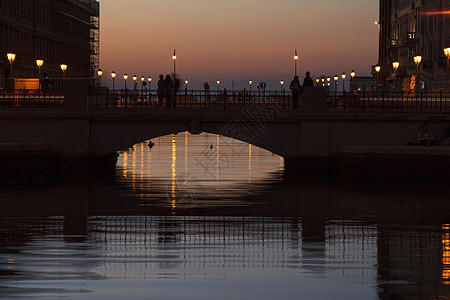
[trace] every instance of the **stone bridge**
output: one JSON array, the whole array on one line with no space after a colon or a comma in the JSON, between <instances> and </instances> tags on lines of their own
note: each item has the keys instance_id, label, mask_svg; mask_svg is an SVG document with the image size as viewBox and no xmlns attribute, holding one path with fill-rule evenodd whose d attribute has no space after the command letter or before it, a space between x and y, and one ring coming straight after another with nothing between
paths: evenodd
<instances>
[{"instance_id":1,"label":"stone bridge","mask_svg":"<svg viewBox=\"0 0 450 300\"><path fill-rule=\"evenodd\" d=\"M5 110L0 112L0 151L5 155L24 153L32 150L55 154L64 161L99 161L107 159L110 163L115 161L117 151L131 147L136 143L162 136L187 131L194 134L205 132L218 134L243 141L268 150L285 158L286 171L299 170L312 171L323 170L339 161L346 160L352 164L369 163L368 159L377 163L388 158L395 163L387 169L397 167L398 157L405 166L415 162L418 156L439 157L442 164L449 155L450 151L444 147L400 148L409 141L414 141L418 131L423 123L429 123L436 136L442 141L445 129L450 123L450 118L447 114L437 113L419 114L388 112L373 112L329 111L326 106L325 90L319 88L309 88L304 91L303 104L300 110L285 109L270 103L255 105L248 105L239 109L158 109L134 110L108 109L88 110L81 100L84 96L75 90L66 94L66 104L64 109L42 110ZM373 151L384 146L383 151Z\"/></svg>"}]
</instances>

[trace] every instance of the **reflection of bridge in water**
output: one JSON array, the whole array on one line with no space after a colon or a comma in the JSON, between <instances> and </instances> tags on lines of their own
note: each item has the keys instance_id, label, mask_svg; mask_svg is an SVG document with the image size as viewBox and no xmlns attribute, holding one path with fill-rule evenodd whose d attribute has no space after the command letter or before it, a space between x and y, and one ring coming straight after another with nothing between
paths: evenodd
<instances>
[{"instance_id":1,"label":"reflection of bridge in water","mask_svg":"<svg viewBox=\"0 0 450 300\"><path fill-rule=\"evenodd\" d=\"M142 206L138 191L133 195L115 188L64 190L57 193L49 192L45 200L37 201L23 193L18 199L9 192L4 194L1 201L8 204L8 210L2 210L2 250L12 245L19 251L10 255L20 270L22 246L30 247L41 240L52 239L50 246L62 242L63 236L66 243L86 244L83 261L90 257L91 263L84 264L86 271L119 278L134 279L170 278L187 279L185 270L193 269L202 270L200 279L223 278L223 272L246 265L253 269L273 268L284 269L299 268L311 274L324 275L346 283L378 286L380 299L401 298L435 298L439 295L449 295L450 235L447 212L449 208L446 199L431 199L415 198L416 190L404 195L379 193L358 193L358 188L349 193L344 188L316 188L306 185L304 189L290 189L290 182L271 187L272 191L260 195L264 201L245 207L244 203L252 202L251 197L235 207L203 207L176 210L177 216L161 217L172 212L170 200L165 207ZM191 209L195 209L197 217L185 216ZM107 195L117 195L117 202ZM61 194L66 200L61 204Z\"/></svg>"}]
</instances>

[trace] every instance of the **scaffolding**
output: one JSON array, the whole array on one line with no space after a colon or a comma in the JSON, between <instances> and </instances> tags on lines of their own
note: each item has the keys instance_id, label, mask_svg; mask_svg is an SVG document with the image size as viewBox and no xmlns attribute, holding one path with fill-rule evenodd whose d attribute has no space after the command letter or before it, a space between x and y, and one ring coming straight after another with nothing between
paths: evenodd
<instances>
[{"instance_id":1,"label":"scaffolding","mask_svg":"<svg viewBox=\"0 0 450 300\"><path fill-rule=\"evenodd\" d=\"M90 71L92 77L99 67L100 43L100 3L96 0L68 0L71 2L84 9L88 11L90 15Z\"/></svg>"}]
</instances>

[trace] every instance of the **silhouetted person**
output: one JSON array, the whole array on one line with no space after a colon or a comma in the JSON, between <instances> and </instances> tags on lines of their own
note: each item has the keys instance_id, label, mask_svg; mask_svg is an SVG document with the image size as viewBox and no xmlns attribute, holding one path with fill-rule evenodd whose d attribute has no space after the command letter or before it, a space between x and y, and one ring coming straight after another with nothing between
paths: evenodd
<instances>
[{"instance_id":1,"label":"silhouetted person","mask_svg":"<svg viewBox=\"0 0 450 300\"><path fill-rule=\"evenodd\" d=\"M164 82L164 94L166 102L166 108L171 108L172 104L172 100L173 92L174 87L172 79L170 75L166 75Z\"/></svg>"},{"instance_id":2,"label":"silhouetted person","mask_svg":"<svg viewBox=\"0 0 450 300\"><path fill-rule=\"evenodd\" d=\"M158 87L157 88L158 102L158 106L161 107L163 106L164 96L165 86L165 82L163 74L159 75Z\"/></svg>"},{"instance_id":3,"label":"silhouetted person","mask_svg":"<svg viewBox=\"0 0 450 300\"><path fill-rule=\"evenodd\" d=\"M303 87L310 86L310 87L314 86L314 84L313 80L310 76L310 72L308 72L310 71L306 72L303 84Z\"/></svg>"},{"instance_id":4,"label":"silhouetted person","mask_svg":"<svg viewBox=\"0 0 450 300\"><path fill-rule=\"evenodd\" d=\"M435 140L433 133L429 130L429 126L428 124L424 124L422 130L419 131L417 138L417 140L420 145L424 145L429 146L434 144Z\"/></svg>"},{"instance_id":5,"label":"silhouetted person","mask_svg":"<svg viewBox=\"0 0 450 300\"><path fill-rule=\"evenodd\" d=\"M301 86L299 81L299 77L297 76L296 75L292 81L291 81L290 85L290 89L292 92L293 104L293 108L296 109L298 108L298 101L301 90Z\"/></svg>"},{"instance_id":6,"label":"silhouetted person","mask_svg":"<svg viewBox=\"0 0 450 300\"><path fill-rule=\"evenodd\" d=\"M39 82L41 89L42 92L45 93L49 92L51 81L48 77L46 71L45 73L44 71L43 76L39 81Z\"/></svg>"}]
</instances>

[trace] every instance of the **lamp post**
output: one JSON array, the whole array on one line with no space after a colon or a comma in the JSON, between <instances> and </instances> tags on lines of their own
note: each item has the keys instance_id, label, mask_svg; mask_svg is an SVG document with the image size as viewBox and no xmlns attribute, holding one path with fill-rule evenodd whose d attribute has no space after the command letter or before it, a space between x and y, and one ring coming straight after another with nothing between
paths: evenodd
<instances>
[{"instance_id":1,"label":"lamp post","mask_svg":"<svg viewBox=\"0 0 450 300\"><path fill-rule=\"evenodd\" d=\"M376 79L377 78L376 90L378 93L379 85L379 75L381 68L381 66L377 65L376 67L375 65L375 70L377 75Z\"/></svg>"},{"instance_id":2,"label":"lamp post","mask_svg":"<svg viewBox=\"0 0 450 300\"><path fill-rule=\"evenodd\" d=\"M36 59L36 64L37 64L39 71L39 75L38 79L39 78L41 77L41 69L44 63L44 61L39 59L37 61Z\"/></svg>"},{"instance_id":3,"label":"lamp post","mask_svg":"<svg viewBox=\"0 0 450 300\"><path fill-rule=\"evenodd\" d=\"M124 78L125 88L125 92L127 89L127 83L128 75L125 73L123 77Z\"/></svg>"},{"instance_id":4,"label":"lamp post","mask_svg":"<svg viewBox=\"0 0 450 300\"><path fill-rule=\"evenodd\" d=\"M323 77L321 78L322 84L322 86L325 87L325 78Z\"/></svg>"},{"instance_id":5,"label":"lamp post","mask_svg":"<svg viewBox=\"0 0 450 300\"><path fill-rule=\"evenodd\" d=\"M219 95L220 85L220 81L218 78L216 82L217 84L217 92Z\"/></svg>"},{"instance_id":6,"label":"lamp post","mask_svg":"<svg viewBox=\"0 0 450 300\"><path fill-rule=\"evenodd\" d=\"M147 80L148 80L149 88L148 87L149 90L149 94L151 91L151 87L152 77L148 77Z\"/></svg>"},{"instance_id":7,"label":"lamp post","mask_svg":"<svg viewBox=\"0 0 450 300\"><path fill-rule=\"evenodd\" d=\"M136 80L137 82L137 76L135 75L133 75L132 80L133 78L134 86L134 91L136 91L137 84Z\"/></svg>"},{"instance_id":8,"label":"lamp post","mask_svg":"<svg viewBox=\"0 0 450 300\"><path fill-rule=\"evenodd\" d=\"M283 90L284 80L281 80L280 83L280 90L282 94L283 92Z\"/></svg>"},{"instance_id":9,"label":"lamp post","mask_svg":"<svg viewBox=\"0 0 450 300\"><path fill-rule=\"evenodd\" d=\"M117 74L116 74L114 70L111 74L111 75L113 82L113 92L114 94L115 86L115 78Z\"/></svg>"},{"instance_id":10,"label":"lamp post","mask_svg":"<svg viewBox=\"0 0 450 300\"><path fill-rule=\"evenodd\" d=\"M335 75L333 79L334 79L335 83L335 97L337 97L337 86L339 78L338 75Z\"/></svg>"},{"instance_id":11,"label":"lamp post","mask_svg":"<svg viewBox=\"0 0 450 300\"><path fill-rule=\"evenodd\" d=\"M345 92L345 81L346 75L344 72L341 76L343 81L343 92Z\"/></svg>"},{"instance_id":12,"label":"lamp post","mask_svg":"<svg viewBox=\"0 0 450 300\"><path fill-rule=\"evenodd\" d=\"M99 84L101 87L101 78L103 74L103 73L102 69L99 69L97 73L97 74L99 78Z\"/></svg>"},{"instance_id":13,"label":"lamp post","mask_svg":"<svg viewBox=\"0 0 450 300\"><path fill-rule=\"evenodd\" d=\"M13 63L16 57L16 54L12 53L7 53L7 59L9 60L10 64L10 76L13 77Z\"/></svg>"},{"instance_id":14,"label":"lamp post","mask_svg":"<svg viewBox=\"0 0 450 300\"><path fill-rule=\"evenodd\" d=\"M297 75L297 62L299 58L297 51L297 49L295 49L294 58L295 71L294 73L296 77Z\"/></svg>"},{"instance_id":15,"label":"lamp post","mask_svg":"<svg viewBox=\"0 0 450 300\"><path fill-rule=\"evenodd\" d=\"M144 91L144 87L145 77L143 76L141 76L141 90L142 96Z\"/></svg>"},{"instance_id":16,"label":"lamp post","mask_svg":"<svg viewBox=\"0 0 450 300\"><path fill-rule=\"evenodd\" d=\"M448 47L444 49L444 53L446 57L447 61L447 79L446 86L448 86L449 80L450 61L450 47Z\"/></svg>"},{"instance_id":17,"label":"lamp post","mask_svg":"<svg viewBox=\"0 0 450 300\"><path fill-rule=\"evenodd\" d=\"M65 79L65 74L68 67L66 64L61 64L60 67L63 73L63 79Z\"/></svg>"},{"instance_id":18,"label":"lamp post","mask_svg":"<svg viewBox=\"0 0 450 300\"><path fill-rule=\"evenodd\" d=\"M172 55L173 63L173 74L174 78L173 78L175 81L176 73L176 60L177 58L176 53L176 49L174 49L173 56Z\"/></svg>"},{"instance_id":19,"label":"lamp post","mask_svg":"<svg viewBox=\"0 0 450 300\"><path fill-rule=\"evenodd\" d=\"M395 90L395 85L397 77L397 72L400 65L401 64L397 61L395 62L393 62L392 65L395 73L394 80L394 88Z\"/></svg>"},{"instance_id":20,"label":"lamp post","mask_svg":"<svg viewBox=\"0 0 450 300\"><path fill-rule=\"evenodd\" d=\"M330 84L331 79L328 75L326 79L327 81L327 91L329 94Z\"/></svg>"},{"instance_id":21,"label":"lamp post","mask_svg":"<svg viewBox=\"0 0 450 300\"><path fill-rule=\"evenodd\" d=\"M353 92L354 88L354 78L356 75L356 73L353 69L350 74L351 76L351 84L350 91Z\"/></svg>"},{"instance_id":22,"label":"lamp post","mask_svg":"<svg viewBox=\"0 0 450 300\"><path fill-rule=\"evenodd\" d=\"M414 57L414 61L416 65L416 74L418 78L419 76L419 67L422 60L422 56L421 55L417 55L415 56Z\"/></svg>"},{"instance_id":23,"label":"lamp post","mask_svg":"<svg viewBox=\"0 0 450 300\"><path fill-rule=\"evenodd\" d=\"M252 83L253 83L251 79L249 81L249 87L250 97L251 95Z\"/></svg>"}]
</instances>

